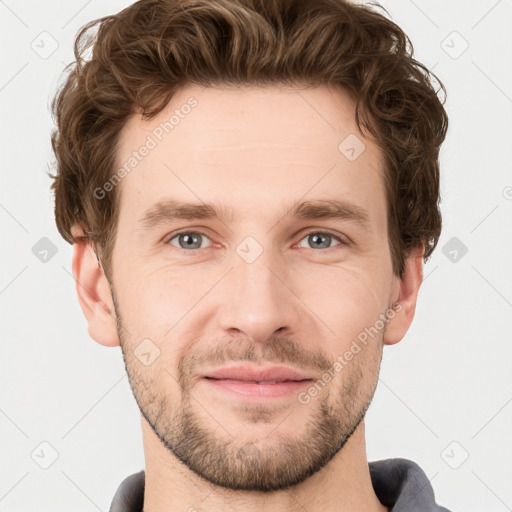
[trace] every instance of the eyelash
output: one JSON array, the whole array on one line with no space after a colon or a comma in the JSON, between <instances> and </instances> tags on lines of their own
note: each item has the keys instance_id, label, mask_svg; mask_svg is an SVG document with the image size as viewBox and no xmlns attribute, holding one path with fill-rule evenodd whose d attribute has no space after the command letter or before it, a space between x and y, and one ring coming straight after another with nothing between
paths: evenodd
<instances>
[{"instance_id":1,"label":"eyelash","mask_svg":"<svg viewBox=\"0 0 512 512\"><path fill-rule=\"evenodd\" d=\"M317 230L311 230L305 233L298 241L299 243L305 238L312 234L316 234L327 235L339 242L341 246L345 246L349 245L349 242L342 239L341 237L330 231L324 231L316 229ZM209 236L205 233L200 231L190 230L186 230L173 233L164 239L164 245L171 245L169 242L180 235L187 234L200 235L209 239ZM187 250L180 247L171 246L182 254L189 256L197 255L197 251L208 249L209 248L201 249L191 249ZM326 248L324 249L320 249L320 251L328 251L338 246ZM316 252L315 249L309 248Z\"/></svg>"}]
</instances>

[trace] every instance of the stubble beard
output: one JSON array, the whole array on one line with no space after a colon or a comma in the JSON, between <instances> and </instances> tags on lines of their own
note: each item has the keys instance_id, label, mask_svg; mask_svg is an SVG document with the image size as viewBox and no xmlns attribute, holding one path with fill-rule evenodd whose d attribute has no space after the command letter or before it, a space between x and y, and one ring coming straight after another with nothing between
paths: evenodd
<instances>
[{"instance_id":1,"label":"stubble beard","mask_svg":"<svg viewBox=\"0 0 512 512\"><path fill-rule=\"evenodd\" d=\"M382 338L373 340L379 347L365 347L369 354L359 354L308 404L297 403L296 407L310 407L312 412L303 429L304 434L298 438L284 433L288 423L293 424L294 414L290 407L284 408L284 414L275 414L272 404L245 405L239 409L239 416L250 429L250 423L278 423L265 438L238 439L231 435L217 412L208 411L200 397L195 397L185 374L181 373L177 380L181 394L179 402L169 400L170 395L165 393L164 383L173 376L162 367L158 375L150 374L133 355L134 344L125 334L117 305L118 330L126 369L134 396L142 415L168 451L199 477L217 486L238 491L255 491L265 493L289 488L301 483L328 464L345 445L362 421L373 398L379 374L382 352Z\"/></svg>"}]
</instances>

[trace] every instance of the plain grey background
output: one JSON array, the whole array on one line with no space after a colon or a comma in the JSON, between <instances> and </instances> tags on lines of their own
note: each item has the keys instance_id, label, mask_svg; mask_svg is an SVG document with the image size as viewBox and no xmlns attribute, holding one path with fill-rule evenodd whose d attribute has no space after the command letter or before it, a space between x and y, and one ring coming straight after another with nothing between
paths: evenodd
<instances>
[{"instance_id":1,"label":"plain grey background","mask_svg":"<svg viewBox=\"0 0 512 512\"><path fill-rule=\"evenodd\" d=\"M432 482L438 502L454 511L512 511L512 381L510 367L512 351L512 169L511 164L512 128L512 0L461 1L386 0L381 3L412 40L416 57L439 76L448 90L449 132L441 154L443 233L435 253L424 268L425 280L420 289L415 319L405 339L397 345L385 348L379 385L366 419L368 460L402 456L418 462ZM0 0L1 67L0 72L1 155L0 220L2 236L0 287L1 334L0 383L0 511L107 511L120 480L144 467L139 413L126 377L120 348L103 348L88 336L86 323L77 301L71 266L72 248L60 238L54 223L48 166L51 161L49 104L65 64L72 60L72 45L77 29L89 20L121 10L132 2Z\"/></svg>"}]
</instances>

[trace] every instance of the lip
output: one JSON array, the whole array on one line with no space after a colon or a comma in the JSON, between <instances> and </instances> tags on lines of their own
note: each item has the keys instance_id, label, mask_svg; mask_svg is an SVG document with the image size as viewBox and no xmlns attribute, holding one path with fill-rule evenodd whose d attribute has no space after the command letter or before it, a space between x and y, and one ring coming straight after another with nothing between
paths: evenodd
<instances>
[{"instance_id":1,"label":"lip","mask_svg":"<svg viewBox=\"0 0 512 512\"><path fill-rule=\"evenodd\" d=\"M233 366L235 367L223 368L209 371L202 375L202 380L210 387L216 391L227 392L233 397L256 400L260 399L264 400L287 396L293 393L297 393L302 389L310 385L313 379L312 377L292 368L281 366L266 367L262 369L248 366Z\"/></svg>"},{"instance_id":2,"label":"lip","mask_svg":"<svg viewBox=\"0 0 512 512\"><path fill-rule=\"evenodd\" d=\"M288 381L300 381L313 379L313 376L309 375L292 368L284 366L275 366L260 368L252 366L243 365L239 366L227 367L205 372L203 377L212 379L223 380L234 380L246 382L279 381L277 382Z\"/></svg>"}]
</instances>

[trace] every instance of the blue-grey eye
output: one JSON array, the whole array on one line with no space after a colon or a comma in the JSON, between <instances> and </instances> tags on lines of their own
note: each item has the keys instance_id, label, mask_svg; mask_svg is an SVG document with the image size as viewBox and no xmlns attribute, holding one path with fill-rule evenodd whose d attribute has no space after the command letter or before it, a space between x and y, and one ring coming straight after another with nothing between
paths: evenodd
<instances>
[{"instance_id":1,"label":"blue-grey eye","mask_svg":"<svg viewBox=\"0 0 512 512\"><path fill-rule=\"evenodd\" d=\"M190 250L205 248L201 247L201 243L204 238L208 239L204 234L196 232L183 232L177 234L168 241L171 245L176 246L176 245L171 243L172 240L178 239L179 248L184 249L192 249Z\"/></svg>"},{"instance_id":2,"label":"blue-grey eye","mask_svg":"<svg viewBox=\"0 0 512 512\"><path fill-rule=\"evenodd\" d=\"M340 239L335 236L325 232L312 232L307 235L302 240L307 240L310 245L308 248L318 248L323 249L333 247L330 245L333 240L338 240L339 244L338 245L342 243Z\"/></svg>"}]
</instances>

